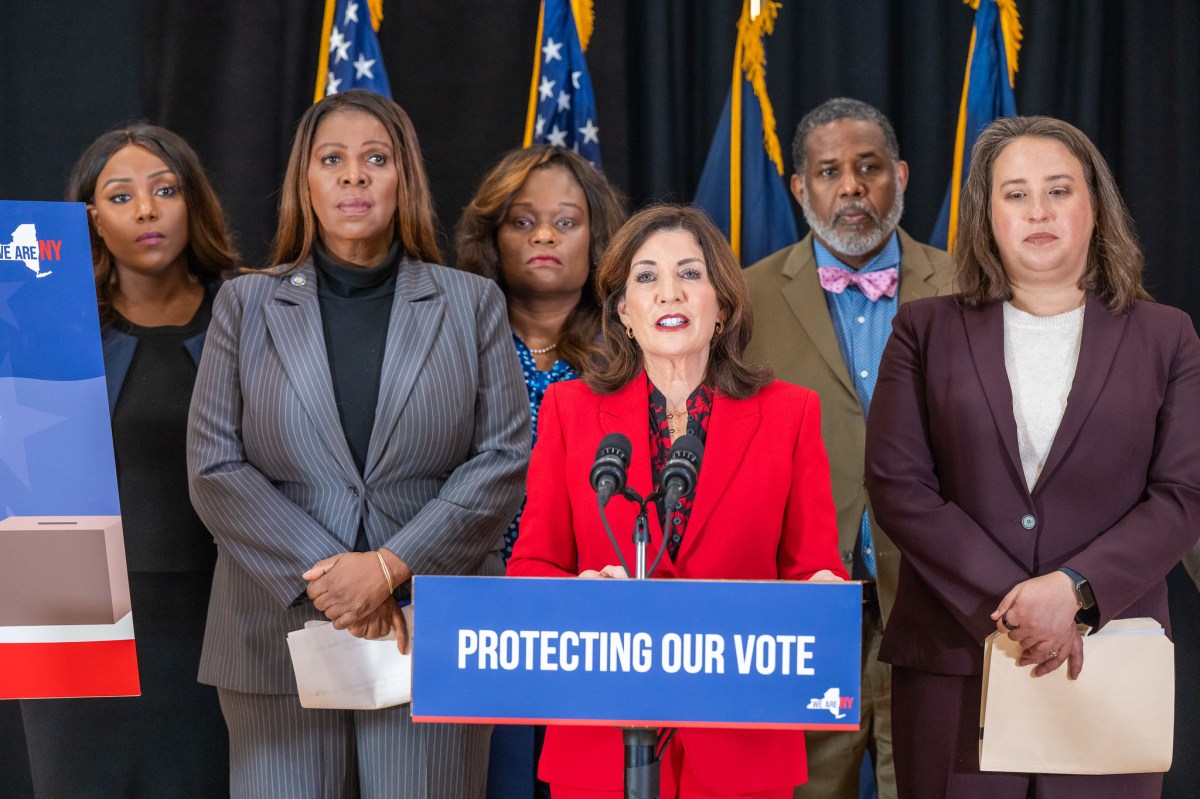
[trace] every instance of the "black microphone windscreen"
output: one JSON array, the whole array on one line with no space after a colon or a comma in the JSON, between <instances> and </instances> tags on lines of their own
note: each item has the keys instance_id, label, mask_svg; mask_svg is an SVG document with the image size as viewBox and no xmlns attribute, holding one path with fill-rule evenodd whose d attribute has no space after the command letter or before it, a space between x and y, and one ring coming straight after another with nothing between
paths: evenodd
<instances>
[{"instance_id":1,"label":"black microphone windscreen","mask_svg":"<svg viewBox=\"0 0 1200 799\"><path fill-rule=\"evenodd\" d=\"M631 458L632 446L629 438L624 434L617 432L606 435L601 441L596 454L597 459L609 455L615 455L627 466Z\"/></svg>"},{"instance_id":2,"label":"black microphone windscreen","mask_svg":"<svg viewBox=\"0 0 1200 799\"><path fill-rule=\"evenodd\" d=\"M670 454L670 459L681 458L686 459L699 469L703 457L704 445L698 437L692 434L685 434L674 442Z\"/></svg>"}]
</instances>

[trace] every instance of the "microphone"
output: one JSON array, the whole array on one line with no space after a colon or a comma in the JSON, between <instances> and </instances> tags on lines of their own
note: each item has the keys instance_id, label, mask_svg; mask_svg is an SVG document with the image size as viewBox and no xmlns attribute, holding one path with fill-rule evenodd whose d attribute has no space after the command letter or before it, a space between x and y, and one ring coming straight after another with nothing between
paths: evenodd
<instances>
[{"instance_id":1,"label":"microphone","mask_svg":"<svg viewBox=\"0 0 1200 799\"><path fill-rule=\"evenodd\" d=\"M692 492L696 485L703 455L703 445L699 438L692 434L685 434L676 440L660 476L660 485L665 491L664 509L668 519L680 498Z\"/></svg>"},{"instance_id":2,"label":"microphone","mask_svg":"<svg viewBox=\"0 0 1200 799\"><path fill-rule=\"evenodd\" d=\"M598 448L595 461L590 473L591 486L597 493L600 507L604 507L613 494L618 493L626 486L627 470L631 457L632 446L628 437L620 433L610 433L603 438Z\"/></svg>"}]
</instances>

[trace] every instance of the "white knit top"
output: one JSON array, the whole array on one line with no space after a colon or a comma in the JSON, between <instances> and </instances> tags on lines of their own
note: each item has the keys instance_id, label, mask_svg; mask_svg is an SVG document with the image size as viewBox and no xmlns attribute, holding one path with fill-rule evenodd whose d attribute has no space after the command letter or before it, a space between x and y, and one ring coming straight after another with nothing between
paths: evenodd
<instances>
[{"instance_id":1,"label":"white knit top","mask_svg":"<svg viewBox=\"0 0 1200 799\"><path fill-rule=\"evenodd\" d=\"M1044 465L1064 412L1078 362L1083 324L1084 307L1051 316L1036 316L1022 311L1006 302L1004 306L1004 346L1005 364L1013 398L1013 411L1016 423L1020 456L1028 489L1032 491Z\"/></svg>"}]
</instances>

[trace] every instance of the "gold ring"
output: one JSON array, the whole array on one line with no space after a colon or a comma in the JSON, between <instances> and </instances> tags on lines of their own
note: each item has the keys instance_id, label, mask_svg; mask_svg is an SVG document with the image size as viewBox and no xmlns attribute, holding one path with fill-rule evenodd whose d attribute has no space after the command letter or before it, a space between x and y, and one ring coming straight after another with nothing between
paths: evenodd
<instances>
[{"instance_id":1,"label":"gold ring","mask_svg":"<svg viewBox=\"0 0 1200 799\"><path fill-rule=\"evenodd\" d=\"M1059 653L1057 649L1052 649L1049 653L1049 660L1052 660L1058 657Z\"/></svg>"}]
</instances>

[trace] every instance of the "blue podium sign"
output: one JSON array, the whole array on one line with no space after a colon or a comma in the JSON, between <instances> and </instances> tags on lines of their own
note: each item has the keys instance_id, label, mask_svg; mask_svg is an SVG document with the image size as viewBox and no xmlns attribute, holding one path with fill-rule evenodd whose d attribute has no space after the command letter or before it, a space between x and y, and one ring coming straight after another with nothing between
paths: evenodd
<instances>
[{"instance_id":1,"label":"blue podium sign","mask_svg":"<svg viewBox=\"0 0 1200 799\"><path fill-rule=\"evenodd\" d=\"M413 717L419 721L595 724L637 726L857 729L859 722L861 587L856 583L819 583L667 580L603 580L418 576L413 583Z\"/></svg>"}]
</instances>

